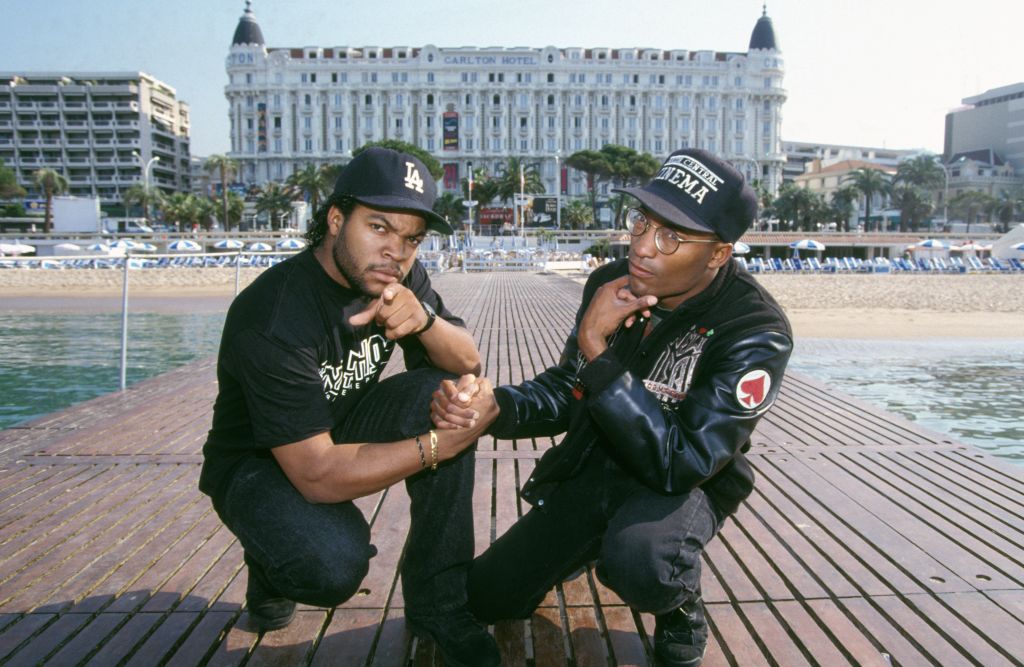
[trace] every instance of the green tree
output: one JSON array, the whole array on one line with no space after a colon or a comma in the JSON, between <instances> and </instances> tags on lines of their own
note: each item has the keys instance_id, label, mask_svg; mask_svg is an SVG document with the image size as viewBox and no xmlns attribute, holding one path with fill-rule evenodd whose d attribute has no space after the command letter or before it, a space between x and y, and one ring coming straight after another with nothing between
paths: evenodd
<instances>
[{"instance_id":1,"label":"green tree","mask_svg":"<svg viewBox=\"0 0 1024 667\"><path fill-rule=\"evenodd\" d=\"M790 229L800 229L806 231L810 231L816 228L817 223L827 219L828 209L822 196L807 189L791 183L784 183L779 191L779 195L772 204L772 209L776 217Z\"/></svg>"},{"instance_id":2,"label":"green tree","mask_svg":"<svg viewBox=\"0 0 1024 667\"><path fill-rule=\"evenodd\" d=\"M22 199L27 195L26 190L18 184L15 171L5 166L3 160L0 158L0 199Z\"/></svg>"},{"instance_id":3,"label":"green tree","mask_svg":"<svg viewBox=\"0 0 1024 667\"><path fill-rule=\"evenodd\" d=\"M584 202L580 200L571 200L563 209L562 218L563 222L569 229L578 230L585 229L592 226L594 219L591 208Z\"/></svg>"},{"instance_id":4,"label":"green tree","mask_svg":"<svg viewBox=\"0 0 1024 667\"><path fill-rule=\"evenodd\" d=\"M269 182L262 187L256 199L255 206L258 213L267 213L272 229L280 229L282 220L286 216L292 211L292 203L297 197L297 193L292 189L275 182Z\"/></svg>"},{"instance_id":5,"label":"green tree","mask_svg":"<svg viewBox=\"0 0 1024 667\"><path fill-rule=\"evenodd\" d=\"M597 220L597 207L596 190L598 183L602 180L610 177L612 173L612 168L607 156L601 152L590 150L584 150L572 154L565 161L566 165L586 175L588 196L592 210L592 220Z\"/></svg>"},{"instance_id":6,"label":"green tree","mask_svg":"<svg viewBox=\"0 0 1024 667\"><path fill-rule=\"evenodd\" d=\"M229 192L228 223L226 224L222 222L222 226L225 231L239 228L241 223L244 210L245 199L236 192Z\"/></svg>"},{"instance_id":7,"label":"green tree","mask_svg":"<svg viewBox=\"0 0 1024 667\"><path fill-rule=\"evenodd\" d=\"M890 191L891 200L894 207L900 209L900 231L917 230L923 220L931 214L933 209L932 198L924 189L905 182L894 184Z\"/></svg>"},{"instance_id":8,"label":"green tree","mask_svg":"<svg viewBox=\"0 0 1024 667\"><path fill-rule=\"evenodd\" d=\"M144 218L149 219L151 205L161 209L165 196L161 190L153 186L148 187L142 183L136 183L131 186L121 193L122 201L126 209L134 205L139 205L142 210Z\"/></svg>"},{"instance_id":9,"label":"green tree","mask_svg":"<svg viewBox=\"0 0 1024 667\"><path fill-rule=\"evenodd\" d=\"M527 194L540 194L546 192L539 173L534 165L526 163L524 159L516 157L511 157L506 160L504 172L495 179L497 183L496 196L503 201L510 201L520 192ZM522 169L522 184L520 178L520 169Z\"/></svg>"},{"instance_id":10,"label":"green tree","mask_svg":"<svg viewBox=\"0 0 1024 667\"><path fill-rule=\"evenodd\" d=\"M238 172L239 165L237 161L224 155L219 154L215 154L206 158L203 166L206 171L212 173L216 172L219 176L221 189L221 224L225 230L229 230L230 208L228 189L228 179Z\"/></svg>"},{"instance_id":11,"label":"green tree","mask_svg":"<svg viewBox=\"0 0 1024 667\"><path fill-rule=\"evenodd\" d=\"M479 207L485 206L498 196L498 182L488 174L485 169L477 168L473 170L473 191L471 197L469 191L469 183L468 178L463 178L461 182L461 187L464 199L469 200L476 201Z\"/></svg>"},{"instance_id":12,"label":"green tree","mask_svg":"<svg viewBox=\"0 0 1024 667\"><path fill-rule=\"evenodd\" d=\"M945 177L942 167L937 162L937 156L930 154L922 154L903 161L898 165L896 175L892 178L893 185L903 183L923 189L929 193L944 185Z\"/></svg>"},{"instance_id":13,"label":"green tree","mask_svg":"<svg viewBox=\"0 0 1024 667\"><path fill-rule=\"evenodd\" d=\"M165 197L160 204L160 209L166 221L173 221L182 229L188 229L197 225L209 230L211 225L211 220L217 211L217 207L213 200L205 197L200 197L187 193L178 192Z\"/></svg>"},{"instance_id":14,"label":"green tree","mask_svg":"<svg viewBox=\"0 0 1024 667\"><path fill-rule=\"evenodd\" d=\"M441 179L444 173L441 163L429 153L423 149L413 144L397 140L382 140L384 141L371 142L367 143L353 151L353 157L371 147L382 147L410 154L420 159L426 167L435 180Z\"/></svg>"},{"instance_id":15,"label":"green tree","mask_svg":"<svg viewBox=\"0 0 1024 667\"><path fill-rule=\"evenodd\" d=\"M453 227L457 227L462 221L466 219L466 210L462 203L462 201L456 194L449 192L444 192L438 196L434 203L433 210L439 215L445 218Z\"/></svg>"},{"instance_id":16,"label":"green tree","mask_svg":"<svg viewBox=\"0 0 1024 667\"><path fill-rule=\"evenodd\" d=\"M615 144L607 144L600 149L599 153L604 155L610 167L609 179L613 188L622 188L644 183L656 174L660 166L660 162L648 153L640 153L633 149ZM619 226L625 202L624 197L612 202L615 213L613 228Z\"/></svg>"},{"instance_id":17,"label":"green tree","mask_svg":"<svg viewBox=\"0 0 1024 667\"><path fill-rule=\"evenodd\" d=\"M855 204L861 194L856 188L851 185L845 185L838 188L831 194L830 205L831 220L836 223L840 231L849 231L849 220L856 209Z\"/></svg>"},{"instance_id":18,"label":"green tree","mask_svg":"<svg viewBox=\"0 0 1024 667\"><path fill-rule=\"evenodd\" d=\"M999 194L994 200L992 213L999 220L1002 233L1009 233L1010 222L1014 219L1015 213L1024 212L1024 186L1018 186L1012 190L1001 190Z\"/></svg>"},{"instance_id":19,"label":"green tree","mask_svg":"<svg viewBox=\"0 0 1024 667\"><path fill-rule=\"evenodd\" d=\"M960 192L950 200L949 205L950 209L967 223L966 233L969 234L971 224L980 222L982 217L992 206L993 198L986 193L972 190Z\"/></svg>"},{"instance_id":20,"label":"green tree","mask_svg":"<svg viewBox=\"0 0 1024 667\"><path fill-rule=\"evenodd\" d=\"M291 187L309 201L313 214L318 210L321 198L325 196L332 184L328 179L328 171L308 163L304 168L294 171L286 180L286 184Z\"/></svg>"},{"instance_id":21,"label":"green tree","mask_svg":"<svg viewBox=\"0 0 1024 667\"><path fill-rule=\"evenodd\" d=\"M68 181L61 173L49 168L43 168L33 172L33 181L43 194L45 201L44 233L50 233L52 230L52 202L54 196L68 191Z\"/></svg>"},{"instance_id":22,"label":"green tree","mask_svg":"<svg viewBox=\"0 0 1024 667\"><path fill-rule=\"evenodd\" d=\"M865 196L865 231L871 231L871 214L872 200L875 195L886 195L889 191L891 179L886 173L877 168L865 167L852 171L843 178L843 184L850 184ZM884 222L879 221L879 229L884 229Z\"/></svg>"}]
</instances>

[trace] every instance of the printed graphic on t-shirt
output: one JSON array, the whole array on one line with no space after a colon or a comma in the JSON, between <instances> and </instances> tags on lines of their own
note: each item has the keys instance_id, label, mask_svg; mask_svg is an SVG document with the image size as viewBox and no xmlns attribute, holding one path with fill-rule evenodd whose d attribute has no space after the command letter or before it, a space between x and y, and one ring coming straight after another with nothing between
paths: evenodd
<instances>
[{"instance_id":1,"label":"printed graphic on t-shirt","mask_svg":"<svg viewBox=\"0 0 1024 667\"><path fill-rule=\"evenodd\" d=\"M346 396L350 390L357 390L376 377L386 363L392 343L378 333L360 341L358 350L349 350L345 362L333 366L327 361L322 362L319 372L327 400L332 402L339 396Z\"/></svg>"},{"instance_id":2,"label":"printed graphic on t-shirt","mask_svg":"<svg viewBox=\"0 0 1024 667\"><path fill-rule=\"evenodd\" d=\"M647 389L656 395L663 405L674 405L684 400L692 381L695 369L709 336L706 330L692 327L688 332L668 345L655 363L644 384Z\"/></svg>"}]
</instances>

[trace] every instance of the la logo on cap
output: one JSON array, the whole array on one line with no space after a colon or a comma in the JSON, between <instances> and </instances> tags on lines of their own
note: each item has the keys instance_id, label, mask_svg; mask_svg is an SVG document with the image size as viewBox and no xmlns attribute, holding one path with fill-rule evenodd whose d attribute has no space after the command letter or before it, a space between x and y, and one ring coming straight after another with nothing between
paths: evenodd
<instances>
[{"instance_id":1,"label":"la logo on cap","mask_svg":"<svg viewBox=\"0 0 1024 667\"><path fill-rule=\"evenodd\" d=\"M405 163L407 170L404 180L405 187L414 190L419 193L423 193L423 180L416 166L413 162L407 162Z\"/></svg>"}]
</instances>

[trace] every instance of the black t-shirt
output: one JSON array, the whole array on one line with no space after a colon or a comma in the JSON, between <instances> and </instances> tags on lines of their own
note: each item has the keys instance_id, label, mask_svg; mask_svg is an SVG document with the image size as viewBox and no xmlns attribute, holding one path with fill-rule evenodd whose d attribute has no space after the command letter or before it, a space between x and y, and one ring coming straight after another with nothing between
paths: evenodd
<instances>
[{"instance_id":1,"label":"black t-shirt","mask_svg":"<svg viewBox=\"0 0 1024 667\"><path fill-rule=\"evenodd\" d=\"M379 377L394 350L394 342L383 337L384 329L374 322L357 328L348 323L348 318L366 308L369 298L332 280L309 249L267 270L235 298L228 311L220 346L217 370L219 390L214 407L213 424L203 449L204 461L199 488L219 505L225 486L235 466L247 456L271 456L270 449L333 430ZM417 260L403 284L432 306L440 317L460 327L464 322L448 311L432 287L426 272ZM425 350L415 335L400 340L408 370L429 365Z\"/></svg>"}]
</instances>

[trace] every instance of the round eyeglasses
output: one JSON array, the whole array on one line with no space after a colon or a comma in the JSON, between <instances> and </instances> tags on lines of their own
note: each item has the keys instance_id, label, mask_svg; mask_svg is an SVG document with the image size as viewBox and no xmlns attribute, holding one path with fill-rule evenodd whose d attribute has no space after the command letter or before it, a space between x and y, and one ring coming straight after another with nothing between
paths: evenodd
<instances>
[{"instance_id":1,"label":"round eyeglasses","mask_svg":"<svg viewBox=\"0 0 1024 667\"><path fill-rule=\"evenodd\" d=\"M627 228L632 236L637 238L642 237L652 225L655 231L654 240L657 250L663 254L670 255L677 251L681 244L690 243L721 243L716 239L683 239L675 231L668 227L656 224L639 208L629 208L626 214L626 222Z\"/></svg>"}]
</instances>

